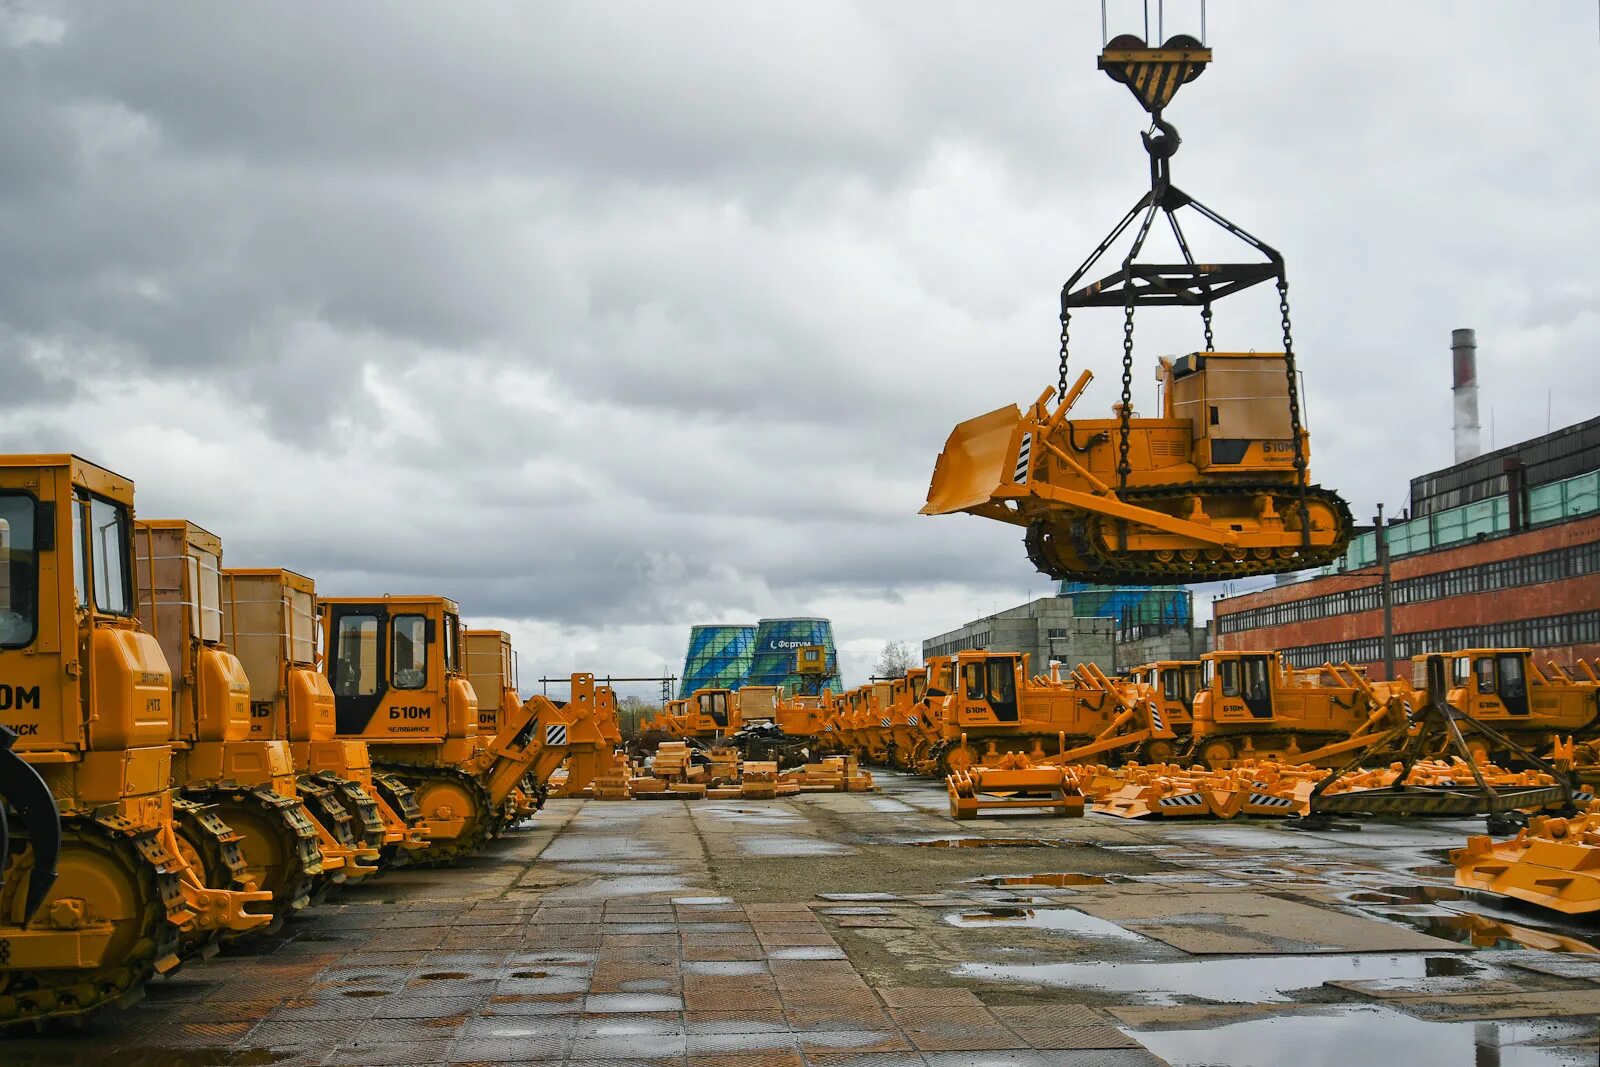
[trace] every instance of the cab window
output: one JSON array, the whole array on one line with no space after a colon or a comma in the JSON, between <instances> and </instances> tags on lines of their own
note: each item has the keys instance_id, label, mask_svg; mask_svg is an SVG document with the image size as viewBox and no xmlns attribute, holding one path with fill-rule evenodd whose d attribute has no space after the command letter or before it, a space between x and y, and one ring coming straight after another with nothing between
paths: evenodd
<instances>
[{"instance_id":1,"label":"cab window","mask_svg":"<svg viewBox=\"0 0 1600 1067\"><path fill-rule=\"evenodd\" d=\"M405 614L395 616L392 623L391 680L396 689L415 690L424 688L427 683L427 661L426 618L419 614Z\"/></svg>"},{"instance_id":2,"label":"cab window","mask_svg":"<svg viewBox=\"0 0 1600 1067\"><path fill-rule=\"evenodd\" d=\"M919 675L911 679L912 697L913 702L922 700L926 694L927 688L927 677L924 675Z\"/></svg>"},{"instance_id":3,"label":"cab window","mask_svg":"<svg viewBox=\"0 0 1600 1067\"><path fill-rule=\"evenodd\" d=\"M1248 699L1255 700L1266 699L1270 694L1270 680L1271 663L1266 657L1251 657L1244 660L1243 668L1245 692Z\"/></svg>"},{"instance_id":4,"label":"cab window","mask_svg":"<svg viewBox=\"0 0 1600 1067\"><path fill-rule=\"evenodd\" d=\"M1179 684L1181 679L1176 671L1162 671L1161 674L1163 695L1166 700L1173 701L1181 699Z\"/></svg>"},{"instance_id":5,"label":"cab window","mask_svg":"<svg viewBox=\"0 0 1600 1067\"><path fill-rule=\"evenodd\" d=\"M1239 666L1238 662L1234 660L1222 661L1218 666L1222 692L1226 696L1232 696L1236 697L1240 695Z\"/></svg>"},{"instance_id":6,"label":"cab window","mask_svg":"<svg viewBox=\"0 0 1600 1067\"><path fill-rule=\"evenodd\" d=\"M988 693L990 701L1001 704L1012 703L1015 699L1014 660L1007 658L988 660Z\"/></svg>"},{"instance_id":7,"label":"cab window","mask_svg":"<svg viewBox=\"0 0 1600 1067\"><path fill-rule=\"evenodd\" d=\"M1452 686L1457 688L1466 687L1472 672L1472 660L1468 657L1459 657L1451 660L1451 668Z\"/></svg>"},{"instance_id":8,"label":"cab window","mask_svg":"<svg viewBox=\"0 0 1600 1067\"><path fill-rule=\"evenodd\" d=\"M1525 677L1521 655L1500 655L1498 664L1499 676L1499 691L1502 696L1512 699L1518 699L1526 695L1525 688Z\"/></svg>"},{"instance_id":9,"label":"cab window","mask_svg":"<svg viewBox=\"0 0 1600 1067\"><path fill-rule=\"evenodd\" d=\"M1480 657L1475 661L1476 683L1477 692L1481 694L1491 694L1497 691L1495 664L1493 657Z\"/></svg>"},{"instance_id":10,"label":"cab window","mask_svg":"<svg viewBox=\"0 0 1600 1067\"><path fill-rule=\"evenodd\" d=\"M965 699L971 700L982 700L986 697L984 682L984 667L982 663L968 663L962 668Z\"/></svg>"},{"instance_id":11,"label":"cab window","mask_svg":"<svg viewBox=\"0 0 1600 1067\"><path fill-rule=\"evenodd\" d=\"M0 493L0 648L22 648L32 643L37 633L37 579L35 545L36 503L30 495Z\"/></svg>"},{"instance_id":12,"label":"cab window","mask_svg":"<svg viewBox=\"0 0 1600 1067\"><path fill-rule=\"evenodd\" d=\"M332 686L336 696L371 696L379 691L378 665L379 621L374 614L349 614L339 616L334 637L334 652Z\"/></svg>"},{"instance_id":13,"label":"cab window","mask_svg":"<svg viewBox=\"0 0 1600 1067\"><path fill-rule=\"evenodd\" d=\"M1183 669L1181 673L1180 690L1180 697L1186 705L1191 705L1198 691L1200 680L1200 670L1190 667Z\"/></svg>"},{"instance_id":14,"label":"cab window","mask_svg":"<svg viewBox=\"0 0 1600 1067\"><path fill-rule=\"evenodd\" d=\"M88 533L94 604L97 609L108 614L130 615L131 592L126 564L129 542L128 532L129 524L127 509L99 497L89 497L90 522Z\"/></svg>"},{"instance_id":15,"label":"cab window","mask_svg":"<svg viewBox=\"0 0 1600 1067\"><path fill-rule=\"evenodd\" d=\"M459 619L457 615L447 613L444 617L444 662L446 670L452 672L460 672L461 668L459 650L460 646L459 633Z\"/></svg>"}]
</instances>

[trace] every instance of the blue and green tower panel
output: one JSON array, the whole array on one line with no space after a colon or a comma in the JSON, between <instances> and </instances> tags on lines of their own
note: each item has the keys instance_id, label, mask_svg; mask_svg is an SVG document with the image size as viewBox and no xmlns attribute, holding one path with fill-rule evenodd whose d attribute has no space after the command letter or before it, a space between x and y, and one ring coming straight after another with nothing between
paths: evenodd
<instances>
[{"instance_id":1,"label":"blue and green tower panel","mask_svg":"<svg viewBox=\"0 0 1600 1067\"><path fill-rule=\"evenodd\" d=\"M799 688L799 680L794 673L796 650L806 645L820 645L825 649L826 669L820 685L836 692L841 688L837 655L831 621L824 617L764 618L758 624L754 641L754 651L747 682L751 685L783 686L791 695Z\"/></svg>"},{"instance_id":2,"label":"blue and green tower panel","mask_svg":"<svg viewBox=\"0 0 1600 1067\"><path fill-rule=\"evenodd\" d=\"M681 682L679 696L684 699L698 689L713 688L738 689L745 683L750 672L758 627L746 624L708 624L692 626Z\"/></svg>"}]
</instances>

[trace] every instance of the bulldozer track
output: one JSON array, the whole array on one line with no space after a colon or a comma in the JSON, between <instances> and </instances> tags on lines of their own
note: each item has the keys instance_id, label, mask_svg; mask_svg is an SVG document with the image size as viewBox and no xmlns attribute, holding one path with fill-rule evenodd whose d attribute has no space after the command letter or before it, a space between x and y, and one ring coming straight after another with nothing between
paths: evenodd
<instances>
[{"instance_id":1,"label":"bulldozer track","mask_svg":"<svg viewBox=\"0 0 1600 1067\"><path fill-rule=\"evenodd\" d=\"M374 766L374 772L398 777L414 795L417 789L414 783L429 779L462 784L474 799L476 810L460 837L445 841L432 841L426 849L399 855L396 862L409 867L429 867L449 865L483 848L491 838L497 816L487 791L477 777L465 771L445 766L385 762ZM411 808L418 808L413 798Z\"/></svg>"},{"instance_id":2,"label":"bulldozer track","mask_svg":"<svg viewBox=\"0 0 1600 1067\"><path fill-rule=\"evenodd\" d=\"M217 814L214 806L190 799L173 798L173 816L180 845L187 844L198 861L199 874L206 888L239 892L251 889L247 862L239 843L241 836ZM197 930L182 934L180 954L187 958L204 952L207 945L216 940L217 931Z\"/></svg>"},{"instance_id":3,"label":"bulldozer track","mask_svg":"<svg viewBox=\"0 0 1600 1067\"><path fill-rule=\"evenodd\" d=\"M1153 551L1120 554L1106 547L1104 532L1118 521L1097 515L1074 520L1070 527L1071 550L1105 583L1168 585L1242 578L1302 570L1329 564L1341 557L1355 526L1347 504L1338 494L1318 486L1306 486L1307 504L1321 502L1338 517L1339 527L1331 544L1307 549L1299 547L1288 556L1275 552L1266 558L1212 558L1200 550L1187 560L1182 553L1170 553L1171 559L1162 559ZM1284 515L1298 512L1299 494L1295 485L1276 482L1220 484L1186 483L1130 488L1118 493L1128 503L1153 502L1192 495L1214 500L1223 497L1249 498L1266 493L1274 495L1274 504ZM1031 525L1024 540L1030 560L1042 572L1055 579L1085 578L1083 571L1064 565L1055 544L1056 534L1042 520Z\"/></svg>"},{"instance_id":4,"label":"bulldozer track","mask_svg":"<svg viewBox=\"0 0 1600 1067\"><path fill-rule=\"evenodd\" d=\"M254 819L278 839L280 869L269 873L272 884L262 884L257 888L273 892L273 912L279 915L306 907L323 876L320 842L316 829L299 799L281 796L266 788L219 788L185 791L186 799L214 806L223 821L236 828L241 816Z\"/></svg>"},{"instance_id":5,"label":"bulldozer track","mask_svg":"<svg viewBox=\"0 0 1600 1067\"><path fill-rule=\"evenodd\" d=\"M176 953L179 929L168 920L168 902L180 895L179 876L153 830L111 827L86 816L68 816L62 822L62 857L71 849L94 851L114 864L133 883L139 905L131 936L118 939L129 946L120 958L93 969L8 971L0 963L0 1032L28 1024L41 1031L53 1022L77 1022L108 1006L131 1003L141 995L144 982L156 972L157 962ZM13 914L12 899L26 880L11 879L0 898L5 914ZM13 838L11 856L20 858L27 845L27 837Z\"/></svg>"},{"instance_id":6,"label":"bulldozer track","mask_svg":"<svg viewBox=\"0 0 1600 1067\"><path fill-rule=\"evenodd\" d=\"M385 838L385 827L376 801L360 782L333 775L331 783L340 802L352 819L352 831L356 834L357 844L371 848L381 848Z\"/></svg>"}]
</instances>

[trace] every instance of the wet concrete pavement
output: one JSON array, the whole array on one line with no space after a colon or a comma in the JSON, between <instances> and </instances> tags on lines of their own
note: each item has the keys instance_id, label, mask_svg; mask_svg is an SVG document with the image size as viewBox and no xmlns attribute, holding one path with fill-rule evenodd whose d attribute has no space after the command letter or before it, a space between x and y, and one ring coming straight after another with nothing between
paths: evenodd
<instances>
[{"instance_id":1,"label":"wet concrete pavement","mask_svg":"<svg viewBox=\"0 0 1600 1067\"><path fill-rule=\"evenodd\" d=\"M1268 822L1196 823L1019 817L958 824L946 818L943 788L932 782L881 774L882 794L812 794L777 802L552 802L536 820L457 869L390 873L294 920L280 933L154 982L142 1004L98 1017L80 1033L0 1038L0 1063L11 1064L370 1064L509 1063L707 1067L811 1067L1176 1065L1595 1064L1600 1050L1600 928L1451 891L1441 850L1461 843L1473 822L1386 824L1351 833L1297 833Z\"/></svg>"}]
</instances>

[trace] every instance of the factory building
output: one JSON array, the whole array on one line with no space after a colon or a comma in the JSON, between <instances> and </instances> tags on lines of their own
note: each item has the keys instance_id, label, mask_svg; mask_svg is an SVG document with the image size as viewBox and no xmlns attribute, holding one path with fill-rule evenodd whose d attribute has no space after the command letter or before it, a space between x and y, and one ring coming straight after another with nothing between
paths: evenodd
<instances>
[{"instance_id":1,"label":"factory building","mask_svg":"<svg viewBox=\"0 0 1600 1067\"><path fill-rule=\"evenodd\" d=\"M1476 456L1476 402L1463 402L1461 346L1457 345L1458 463L1411 480L1409 510L1382 531L1390 556L1394 662L1383 662L1382 570L1374 528L1357 535L1341 562L1315 578L1220 600L1214 606L1215 645L1220 649L1282 649L1296 667L1346 661L1367 668L1375 678L1409 671L1412 655L1477 647L1527 647L1536 650L1536 662L1566 665L1600 655L1600 417ZM1475 369L1468 360L1464 375L1475 391Z\"/></svg>"}]
</instances>

